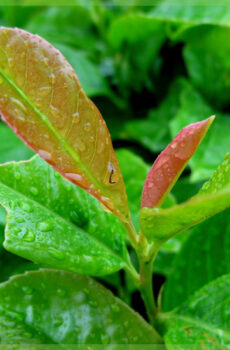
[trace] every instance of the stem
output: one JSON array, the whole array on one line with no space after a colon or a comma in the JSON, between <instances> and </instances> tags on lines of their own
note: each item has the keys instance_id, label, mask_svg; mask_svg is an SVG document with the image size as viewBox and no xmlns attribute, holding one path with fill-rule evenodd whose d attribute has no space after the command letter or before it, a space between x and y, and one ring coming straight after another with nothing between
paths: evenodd
<instances>
[{"instance_id":1,"label":"stem","mask_svg":"<svg viewBox=\"0 0 230 350\"><path fill-rule=\"evenodd\" d=\"M153 292L152 280L153 266L153 260L148 262L142 261L140 261L140 289L141 293L146 309L148 317L152 325L155 321L156 307Z\"/></svg>"}]
</instances>

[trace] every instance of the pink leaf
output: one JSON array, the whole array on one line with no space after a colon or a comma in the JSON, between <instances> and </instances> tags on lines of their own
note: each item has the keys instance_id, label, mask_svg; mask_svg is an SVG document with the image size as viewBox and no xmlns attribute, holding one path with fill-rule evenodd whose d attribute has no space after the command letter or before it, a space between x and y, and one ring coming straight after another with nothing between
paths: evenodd
<instances>
[{"instance_id":1,"label":"pink leaf","mask_svg":"<svg viewBox=\"0 0 230 350\"><path fill-rule=\"evenodd\" d=\"M172 188L183 170L203 139L208 129L216 116L212 116L206 120L189 125L183 129L157 158L149 172L145 182L143 190L141 208L146 207L151 208L156 207L160 207L161 205Z\"/></svg>"}]
</instances>

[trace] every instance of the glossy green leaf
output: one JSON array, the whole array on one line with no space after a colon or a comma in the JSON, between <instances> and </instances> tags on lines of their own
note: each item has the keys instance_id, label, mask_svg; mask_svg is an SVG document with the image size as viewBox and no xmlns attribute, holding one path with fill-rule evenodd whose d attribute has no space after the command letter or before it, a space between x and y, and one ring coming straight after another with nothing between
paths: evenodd
<instances>
[{"instance_id":1,"label":"glossy green leaf","mask_svg":"<svg viewBox=\"0 0 230 350\"><path fill-rule=\"evenodd\" d=\"M30 161L18 163L10 163L0 166L0 202L6 209L8 213L6 235L4 245L7 250L43 266L53 267L80 273L98 276L111 273L129 265L129 260L124 241L124 232L121 222L112 214L106 213L94 198L73 184L65 180L46 163L37 156Z\"/></svg>"},{"instance_id":2,"label":"glossy green leaf","mask_svg":"<svg viewBox=\"0 0 230 350\"><path fill-rule=\"evenodd\" d=\"M205 183L199 193L186 202L172 207L168 209L164 209L154 208L156 209L144 208L141 211L141 228L148 239L163 242L174 235L190 227L195 225L213 215L229 207L230 207L230 153L226 155L226 156L224 161L214 173L209 181Z\"/></svg>"},{"instance_id":3,"label":"glossy green leaf","mask_svg":"<svg viewBox=\"0 0 230 350\"><path fill-rule=\"evenodd\" d=\"M194 0L190 3L180 2L174 4L170 4L168 0L162 0L159 5L155 7L151 14L155 18L167 21L171 21L174 23L178 23L183 24L188 26L204 24L214 24L226 26L230 26L230 15L229 6L225 3L226 4L216 3L212 3L210 6L210 1L208 0L200 2L200 0Z\"/></svg>"},{"instance_id":4,"label":"glossy green leaf","mask_svg":"<svg viewBox=\"0 0 230 350\"><path fill-rule=\"evenodd\" d=\"M123 181L107 127L97 108L87 97L82 89L78 79L72 68L61 54L47 42L39 37L18 29L8 29L1 26L0 33L0 65L1 87L0 110L3 118L20 137L36 152L69 180L88 191L124 221L129 221L129 214L126 195Z\"/></svg>"},{"instance_id":5,"label":"glossy green leaf","mask_svg":"<svg viewBox=\"0 0 230 350\"><path fill-rule=\"evenodd\" d=\"M180 104L178 109L174 116L173 120L170 124L171 136L174 137L182 128L191 123L196 122L203 118L205 118L209 115L216 114L217 116L212 126L201 144L189 163L192 171L191 178L192 181L199 181L208 179L212 173L222 161L224 156L230 149L230 141L229 137L230 129L230 121L229 116L218 112L213 108L209 106L199 93L192 87L190 83L185 80L181 80L182 87L180 94L179 102Z\"/></svg>"},{"instance_id":6,"label":"glossy green leaf","mask_svg":"<svg viewBox=\"0 0 230 350\"><path fill-rule=\"evenodd\" d=\"M0 148L0 163L3 163L9 161L16 160L14 161L22 160L26 160L30 158L33 154L33 153L30 149L26 147L20 139L16 137L12 130L8 128L5 124L1 123L0 124L0 141L1 139Z\"/></svg>"},{"instance_id":7,"label":"glossy green leaf","mask_svg":"<svg viewBox=\"0 0 230 350\"><path fill-rule=\"evenodd\" d=\"M167 345L167 349L175 349L175 344L177 349L181 350L186 348L186 346L194 346L195 349L208 349L212 350L221 349L229 349L230 338L230 334L229 330L230 326L230 320L229 316L230 302L229 296L230 290L230 274L220 277L220 278L205 286L197 292L176 310L168 314L167 330L164 338Z\"/></svg>"},{"instance_id":8,"label":"glossy green leaf","mask_svg":"<svg viewBox=\"0 0 230 350\"><path fill-rule=\"evenodd\" d=\"M190 159L203 139L213 121L214 117L211 117L206 120L189 125L182 130L172 141L158 157L154 163L147 176L143 189L141 207L146 207L151 208L158 207L162 204Z\"/></svg>"},{"instance_id":9,"label":"glossy green leaf","mask_svg":"<svg viewBox=\"0 0 230 350\"><path fill-rule=\"evenodd\" d=\"M229 37L230 33L230 28L210 27L212 28L206 27L202 28L196 28L188 32L185 40L187 43L184 50L184 58L190 78L192 82L215 107L224 107L228 106L229 101L228 97L230 92L230 85L229 81L230 77L229 57L230 51ZM200 40L196 40L198 35L200 36Z\"/></svg>"},{"instance_id":10,"label":"glossy green leaf","mask_svg":"<svg viewBox=\"0 0 230 350\"><path fill-rule=\"evenodd\" d=\"M29 344L149 344L155 344L161 341L151 326L144 321L141 317L100 285L89 278L69 273L52 270L42 270L13 277L9 282L0 285L0 313L1 323L0 327L1 343L6 344L24 343ZM14 323L14 327L4 327L3 324L8 325Z\"/></svg>"},{"instance_id":11,"label":"glossy green leaf","mask_svg":"<svg viewBox=\"0 0 230 350\"><path fill-rule=\"evenodd\" d=\"M169 310L179 305L184 301L192 294L204 285L222 275L230 273L229 259L230 247L230 221L229 219L230 209L210 219L193 229L189 237L185 242L180 251L177 255L173 264L164 289L164 293L163 302L164 310Z\"/></svg>"}]
</instances>

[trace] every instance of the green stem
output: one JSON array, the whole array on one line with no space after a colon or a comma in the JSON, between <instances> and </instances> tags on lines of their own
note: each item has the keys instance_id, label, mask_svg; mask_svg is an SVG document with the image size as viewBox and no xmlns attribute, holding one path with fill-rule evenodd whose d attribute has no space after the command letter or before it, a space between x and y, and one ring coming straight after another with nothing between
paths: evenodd
<instances>
[{"instance_id":1,"label":"green stem","mask_svg":"<svg viewBox=\"0 0 230 350\"><path fill-rule=\"evenodd\" d=\"M141 293L146 309L149 320L149 321L153 324L155 320L156 311L156 307L153 292L152 280L153 268L153 260L148 262L144 261L140 261L140 289Z\"/></svg>"}]
</instances>

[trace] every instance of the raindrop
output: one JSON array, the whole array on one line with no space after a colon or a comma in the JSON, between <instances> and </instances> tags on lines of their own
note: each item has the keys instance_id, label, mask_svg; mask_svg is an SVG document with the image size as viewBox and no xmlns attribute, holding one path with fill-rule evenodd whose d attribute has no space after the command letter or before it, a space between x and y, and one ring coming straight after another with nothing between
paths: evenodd
<instances>
[{"instance_id":1,"label":"raindrop","mask_svg":"<svg viewBox=\"0 0 230 350\"><path fill-rule=\"evenodd\" d=\"M42 231L43 232L48 232L52 230L53 229L53 225L49 222L40 222L38 225L38 229Z\"/></svg>"},{"instance_id":2,"label":"raindrop","mask_svg":"<svg viewBox=\"0 0 230 350\"><path fill-rule=\"evenodd\" d=\"M40 87L38 90L38 95L42 97L46 96L50 93L52 88L50 87L52 86L47 86L43 87Z\"/></svg>"},{"instance_id":3,"label":"raindrop","mask_svg":"<svg viewBox=\"0 0 230 350\"><path fill-rule=\"evenodd\" d=\"M81 175L73 173L65 173L65 175L68 179L79 182L82 182L83 179Z\"/></svg>"},{"instance_id":4,"label":"raindrop","mask_svg":"<svg viewBox=\"0 0 230 350\"><path fill-rule=\"evenodd\" d=\"M51 160L51 153L44 150L38 150L38 153L40 157L47 161Z\"/></svg>"},{"instance_id":5,"label":"raindrop","mask_svg":"<svg viewBox=\"0 0 230 350\"><path fill-rule=\"evenodd\" d=\"M59 260L60 260L64 258L64 256L62 252L57 250L53 248L49 248L48 251L51 256Z\"/></svg>"},{"instance_id":6,"label":"raindrop","mask_svg":"<svg viewBox=\"0 0 230 350\"><path fill-rule=\"evenodd\" d=\"M29 242L33 242L35 240L35 236L33 232L31 231L33 230L28 229L24 235L23 238L24 241Z\"/></svg>"},{"instance_id":7,"label":"raindrop","mask_svg":"<svg viewBox=\"0 0 230 350\"><path fill-rule=\"evenodd\" d=\"M11 102L12 102L23 111L26 112L27 112L27 110L24 104L19 100L12 97L10 97Z\"/></svg>"},{"instance_id":8,"label":"raindrop","mask_svg":"<svg viewBox=\"0 0 230 350\"><path fill-rule=\"evenodd\" d=\"M20 180L21 178L21 174L17 172L14 174L16 180Z\"/></svg>"},{"instance_id":9,"label":"raindrop","mask_svg":"<svg viewBox=\"0 0 230 350\"><path fill-rule=\"evenodd\" d=\"M46 66L48 66L49 59L46 57L44 57L42 61L42 63Z\"/></svg>"},{"instance_id":10,"label":"raindrop","mask_svg":"<svg viewBox=\"0 0 230 350\"><path fill-rule=\"evenodd\" d=\"M91 126L91 123L89 122L87 122L84 127L85 132L86 131L89 131Z\"/></svg>"},{"instance_id":11,"label":"raindrop","mask_svg":"<svg viewBox=\"0 0 230 350\"><path fill-rule=\"evenodd\" d=\"M31 186L30 191L33 195L37 196L39 193L38 189L36 187L32 187Z\"/></svg>"},{"instance_id":12,"label":"raindrop","mask_svg":"<svg viewBox=\"0 0 230 350\"><path fill-rule=\"evenodd\" d=\"M176 147L179 145L177 144L179 143L176 142L172 143L171 148L176 149Z\"/></svg>"},{"instance_id":13,"label":"raindrop","mask_svg":"<svg viewBox=\"0 0 230 350\"><path fill-rule=\"evenodd\" d=\"M29 203L24 202L22 203L20 203L21 208L25 211L28 212L32 212L32 208L31 205L27 204Z\"/></svg>"},{"instance_id":14,"label":"raindrop","mask_svg":"<svg viewBox=\"0 0 230 350\"><path fill-rule=\"evenodd\" d=\"M57 295L62 296L60 297L64 297L66 294L66 290L62 289L63 288L58 288L57 291Z\"/></svg>"}]
</instances>

